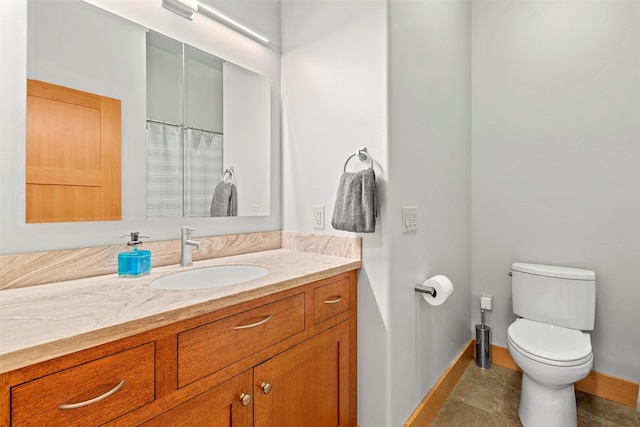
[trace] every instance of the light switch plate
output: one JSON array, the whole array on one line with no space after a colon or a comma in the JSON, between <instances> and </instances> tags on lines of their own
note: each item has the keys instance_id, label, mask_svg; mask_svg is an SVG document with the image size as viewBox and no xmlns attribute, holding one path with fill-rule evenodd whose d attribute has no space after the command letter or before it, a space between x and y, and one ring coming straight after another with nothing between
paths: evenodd
<instances>
[{"instance_id":1,"label":"light switch plate","mask_svg":"<svg viewBox=\"0 0 640 427\"><path fill-rule=\"evenodd\" d=\"M402 208L403 232L416 231L417 229L417 207L413 206L406 206Z\"/></svg>"},{"instance_id":2,"label":"light switch plate","mask_svg":"<svg viewBox=\"0 0 640 427\"><path fill-rule=\"evenodd\" d=\"M313 228L316 229L325 229L325 213L324 206L322 205L315 205L317 206L313 206Z\"/></svg>"}]
</instances>

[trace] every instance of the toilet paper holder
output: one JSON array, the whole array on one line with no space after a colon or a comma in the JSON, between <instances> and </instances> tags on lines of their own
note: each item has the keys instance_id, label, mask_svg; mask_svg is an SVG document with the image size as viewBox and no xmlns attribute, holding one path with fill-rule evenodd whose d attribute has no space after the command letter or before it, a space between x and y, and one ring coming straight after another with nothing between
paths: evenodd
<instances>
[{"instance_id":1,"label":"toilet paper holder","mask_svg":"<svg viewBox=\"0 0 640 427\"><path fill-rule=\"evenodd\" d=\"M415 284L415 291L421 293L425 293L431 295L432 297L436 297L437 293L436 289L432 287L428 286L425 286L421 284L417 284L416 286Z\"/></svg>"}]
</instances>

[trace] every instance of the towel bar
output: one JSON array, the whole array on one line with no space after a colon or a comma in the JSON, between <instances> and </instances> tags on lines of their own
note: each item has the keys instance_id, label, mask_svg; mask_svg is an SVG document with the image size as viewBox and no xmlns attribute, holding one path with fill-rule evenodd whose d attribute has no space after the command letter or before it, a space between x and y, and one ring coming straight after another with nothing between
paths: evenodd
<instances>
[{"instance_id":1,"label":"towel bar","mask_svg":"<svg viewBox=\"0 0 640 427\"><path fill-rule=\"evenodd\" d=\"M370 167L373 168L373 160L371 156L368 152L366 147L361 147L355 153L348 157L344 165L343 171L346 172L346 167L349 162L353 157L358 156L361 161L365 161L368 157L370 163Z\"/></svg>"}]
</instances>

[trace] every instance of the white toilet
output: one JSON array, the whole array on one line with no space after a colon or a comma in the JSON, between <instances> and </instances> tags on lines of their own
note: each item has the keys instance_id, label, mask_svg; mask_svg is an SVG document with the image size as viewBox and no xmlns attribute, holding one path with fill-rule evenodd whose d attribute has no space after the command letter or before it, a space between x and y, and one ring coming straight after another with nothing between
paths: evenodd
<instances>
[{"instance_id":1,"label":"white toilet","mask_svg":"<svg viewBox=\"0 0 640 427\"><path fill-rule=\"evenodd\" d=\"M520 420L525 427L568 427L577 425L574 383L586 377L593 367L593 356L589 331L594 329L595 309L595 273L587 270L537 264L513 263L512 268L512 291L513 311L519 318L509 326L507 334L508 349L514 361L523 371L519 413Z\"/></svg>"}]
</instances>

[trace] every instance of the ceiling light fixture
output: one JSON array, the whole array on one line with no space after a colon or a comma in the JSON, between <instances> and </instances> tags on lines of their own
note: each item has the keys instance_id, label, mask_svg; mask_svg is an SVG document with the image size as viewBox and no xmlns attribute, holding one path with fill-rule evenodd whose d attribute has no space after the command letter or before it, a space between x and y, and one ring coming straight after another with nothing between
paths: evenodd
<instances>
[{"instance_id":1,"label":"ceiling light fixture","mask_svg":"<svg viewBox=\"0 0 640 427\"><path fill-rule=\"evenodd\" d=\"M204 15L216 20L232 28L240 31L264 43L269 43L268 39L227 16L215 9L196 0L162 0L162 6L171 11L187 19L192 20L195 12L205 11Z\"/></svg>"},{"instance_id":2,"label":"ceiling light fixture","mask_svg":"<svg viewBox=\"0 0 640 427\"><path fill-rule=\"evenodd\" d=\"M197 0L162 0L162 6L171 11L187 19L192 20L193 18L193 13L197 12L198 6Z\"/></svg>"},{"instance_id":3,"label":"ceiling light fixture","mask_svg":"<svg viewBox=\"0 0 640 427\"><path fill-rule=\"evenodd\" d=\"M221 19L223 24L230 25L236 29L238 29L247 34L265 43L270 42L267 38L253 31L245 26L234 20L225 15L217 10L198 1L198 8L202 9L220 19Z\"/></svg>"}]
</instances>

